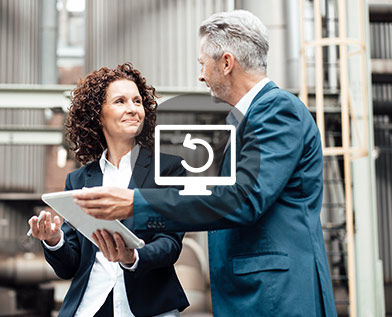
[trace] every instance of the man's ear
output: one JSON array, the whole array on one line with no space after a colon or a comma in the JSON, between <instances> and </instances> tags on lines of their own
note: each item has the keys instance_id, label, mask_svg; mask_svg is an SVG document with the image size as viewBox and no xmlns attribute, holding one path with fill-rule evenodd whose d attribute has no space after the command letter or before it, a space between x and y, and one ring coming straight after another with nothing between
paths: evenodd
<instances>
[{"instance_id":1,"label":"man's ear","mask_svg":"<svg viewBox=\"0 0 392 317\"><path fill-rule=\"evenodd\" d=\"M232 53L227 52L223 54L221 60L222 58L223 68L223 72L225 76L230 74L232 71L234 66L235 60L235 59Z\"/></svg>"}]
</instances>

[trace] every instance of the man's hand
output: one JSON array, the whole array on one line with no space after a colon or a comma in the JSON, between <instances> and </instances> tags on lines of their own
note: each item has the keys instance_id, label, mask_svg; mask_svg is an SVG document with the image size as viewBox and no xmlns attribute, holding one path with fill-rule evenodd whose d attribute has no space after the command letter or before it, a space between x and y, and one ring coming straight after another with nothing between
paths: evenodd
<instances>
[{"instance_id":1,"label":"man's hand","mask_svg":"<svg viewBox=\"0 0 392 317\"><path fill-rule=\"evenodd\" d=\"M98 230L93 233L92 237L100 250L107 259L112 262L120 262L126 265L131 265L135 263L136 259L135 253L134 249L126 248L125 244L120 234L116 233L115 232L113 236L105 230Z\"/></svg>"},{"instance_id":2,"label":"man's hand","mask_svg":"<svg viewBox=\"0 0 392 317\"><path fill-rule=\"evenodd\" d=\"M134 191L130 189L125 189L113 187L94 187L92 188L84 188L80 191L72 195L73 196L75 203L79 205L84 212L96 218L108 220L123 219L133 216L133 205Z\"/></svg>"}]
</instances>

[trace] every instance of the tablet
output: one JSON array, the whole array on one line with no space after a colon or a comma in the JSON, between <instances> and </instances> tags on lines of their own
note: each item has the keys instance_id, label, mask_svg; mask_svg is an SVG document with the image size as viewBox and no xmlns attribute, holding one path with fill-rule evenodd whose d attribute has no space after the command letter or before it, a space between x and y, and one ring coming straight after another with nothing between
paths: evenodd
<instances>
[{"instance_id":1,"label":"tablet","mask_svg":"<svg viewBox=\"0 0 392 317\"><path fill-rule=\"evenodd\" d=\"M144 245L144 241L140 239L118 220L108 220L98 219L91 216L82 211L78 205L74 203L72 194L81 190L72 190L68 191L49 193L43 194L41 198L44 202L55 210L58 214L62 216L67 223L82 234L94 244L96 245L92 237L93 232L104 229L112 234L116 232L120 234L128 248L142 248Z\"/></svg>"}]
</instances>

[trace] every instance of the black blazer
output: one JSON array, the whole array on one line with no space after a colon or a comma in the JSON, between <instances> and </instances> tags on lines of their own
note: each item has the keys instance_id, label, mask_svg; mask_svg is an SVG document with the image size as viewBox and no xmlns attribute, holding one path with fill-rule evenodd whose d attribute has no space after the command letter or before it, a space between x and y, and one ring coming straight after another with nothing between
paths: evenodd
<instances>
[{"instance_id":1,"label":"black blazer","mask_svg":"<svg viewBox=\"0 0 392 317\"><path fill-rule=\"evenodd\" d=\"M182 312L189 304L177 277L173 265L181 253L183 233L158 234L154 233L145 233L137 235L147 243L144 248L138 250L139 256L139 264L134 273L124 269L124 276L127 295L131 310L135 316L151 316L177 309ZM73 316L78 308L85 291L98 248L77 231L72 229L65 222L62 227L64 233L65 243L59 250L53 251L44 248L44 253L47 261L53 268L58 276L63 279L73 279L58 316ZM154 159L152 151L141 147L132 175L129 188L157 188L154 179ZM101 186L103 177L98 160L84 166L67 175L66 184L66 190L77 189L88 187ZM182 158L161 153L161 175L184 175L185 171L180 162ZM132 218L122 221L128 228L132 229Z\"/></svg>"}]
</instances>

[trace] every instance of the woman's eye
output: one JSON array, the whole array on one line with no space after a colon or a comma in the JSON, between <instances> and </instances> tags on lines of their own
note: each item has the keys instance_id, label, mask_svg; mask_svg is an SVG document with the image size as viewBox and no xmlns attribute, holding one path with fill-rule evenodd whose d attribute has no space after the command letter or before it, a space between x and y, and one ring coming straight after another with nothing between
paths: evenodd
<instances>
[{"instance_id":1,"label":"woman's eye","mask_svg":"<svg viewBox=\"0 0 392 317\"><path fill-rule=\"evenodd\" d=\"M142 104L142 100L140 99L136 99L135 102L137 104Z\"/></svg>"},{"instance_id":2,"label":"woman's eye","mask_svg":"<svg viewBox=\"0 0 392 317\"><path fill-rule=\"evenodd\" d=\"M119 104L117 103L122 103L124 101L121 99L119 99L114 102L116 103Z\"/></svg>"}]
</instances>

